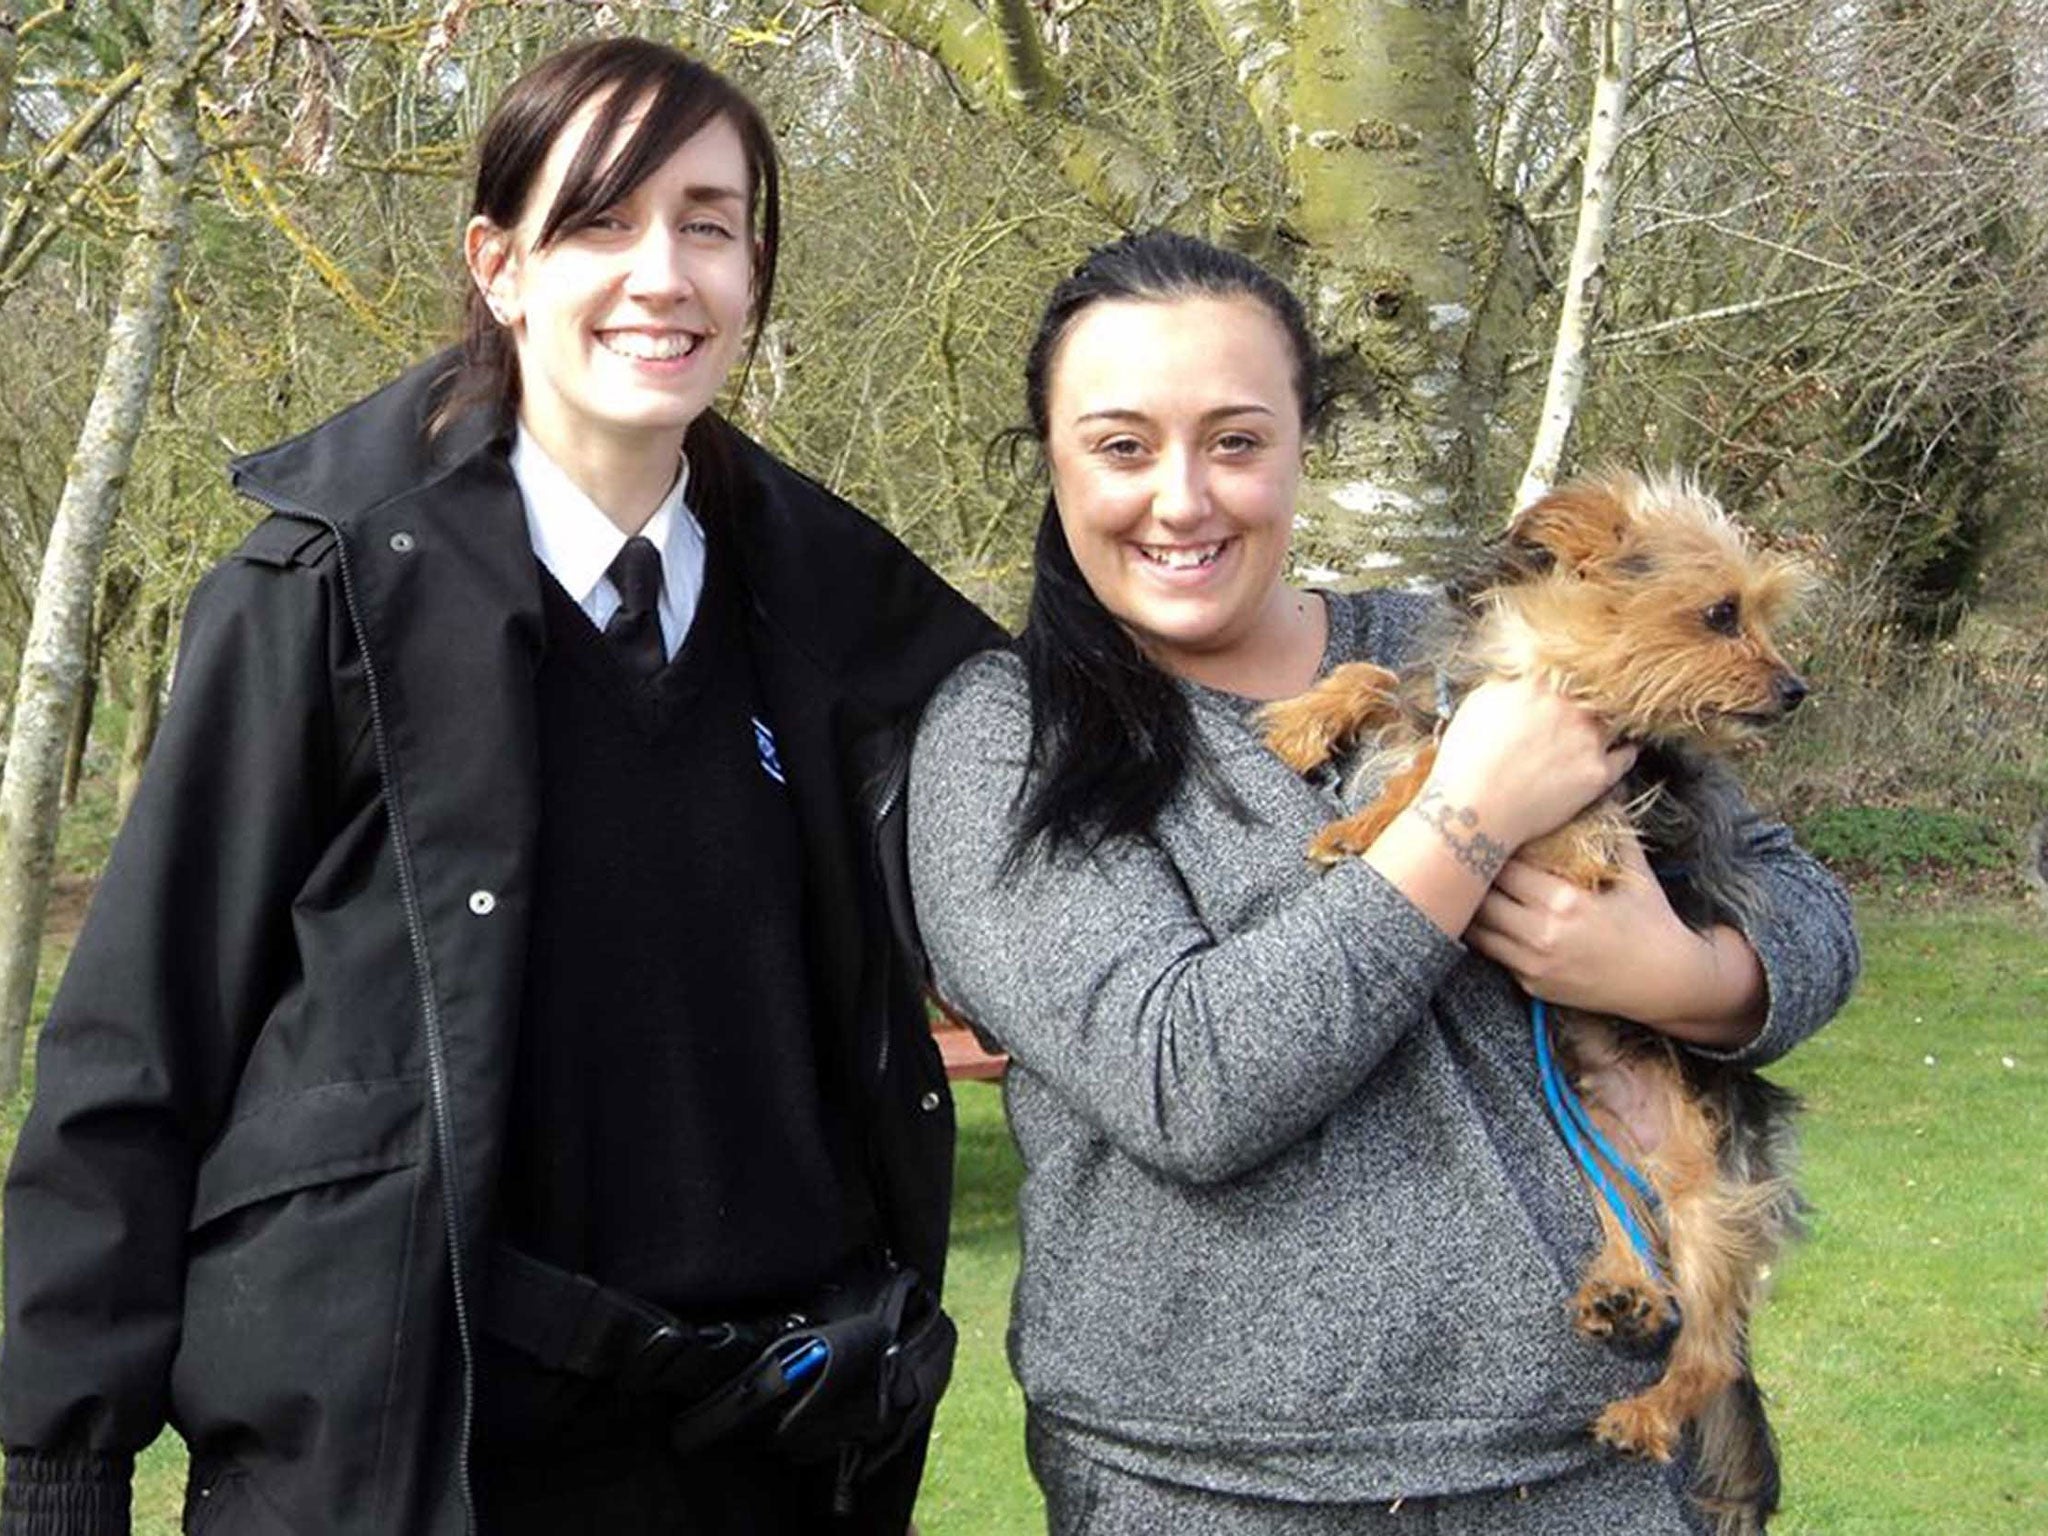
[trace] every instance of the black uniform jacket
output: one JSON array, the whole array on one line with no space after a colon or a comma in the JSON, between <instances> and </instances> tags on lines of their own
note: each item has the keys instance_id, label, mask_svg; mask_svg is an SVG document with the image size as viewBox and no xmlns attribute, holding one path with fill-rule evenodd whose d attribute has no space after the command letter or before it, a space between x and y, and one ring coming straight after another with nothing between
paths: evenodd
<instances>
[{"instance_id":1,"label":"black uniform jacket","mask_svg":"<svg viewBox=\"0 0 2048 1536\"><path fill-rule=\"evenodd\" d=\"M466 1477L475 1317L514 1057L536 836L535 669L544 643L538 577L500 422L468 420L427 448L420 427L445 361L436 359L304 436L236 464L238 487L274 512L194 594L167 721L41 1039L38 1091L7 1186L0 1436L10 1448L7 1533L101 1532L125 1498L126 1458L171 1421L193 1448L191 1528L215 1533L455 1533L472 1528ZM846 1107L881 1225L896 1255L937 1280L947 1229L953 1116L912 968L890 934L907 905L900 883L900 742L929 691L954 663L1001 633L874 523L726 427L719 430L743 493L730 520L763 690L804 838L807 940L833 1101Z\"/></svg>"}]
</instances>

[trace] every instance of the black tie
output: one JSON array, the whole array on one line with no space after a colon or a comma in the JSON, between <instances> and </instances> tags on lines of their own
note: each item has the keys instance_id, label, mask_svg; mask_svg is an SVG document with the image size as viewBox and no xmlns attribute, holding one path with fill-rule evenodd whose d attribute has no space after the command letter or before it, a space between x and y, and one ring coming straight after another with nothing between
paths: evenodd
<instances>
[{"instance_id":1,"label":"black tie","mask_svg":"<svg viewBox=\"0 0 2048 1536\"><path fill-rule=\"evenodd\" d=\"M622 602L605 627L605 639L629 671L639 679L651 678L663 668L668 657L657 610L662 584L661 554L650 540L639 535L628 539L606 572Z\"/></svg>"}]
</instances>

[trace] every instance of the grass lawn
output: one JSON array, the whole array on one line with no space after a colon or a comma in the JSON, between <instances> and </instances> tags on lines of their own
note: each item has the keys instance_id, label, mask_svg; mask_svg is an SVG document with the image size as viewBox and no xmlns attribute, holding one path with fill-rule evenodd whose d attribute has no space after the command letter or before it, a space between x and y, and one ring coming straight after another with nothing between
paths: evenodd
<instances>
[{"instance_id":1,"label":"grass lawn","mask_svg":"<svg viewBox=\"0 0 2048 1536\"><path fill-rule=\"evenodd\" d=\"M1806 1187L1815 1207L1812 1239L1792 1256L1758 1328L1759 1371L1771 1392L1788 1468L1783 1535L2037 1536L2048 1529L2048 1202L2048 926L2010 907L1971 907L1929 912L1865 911L1866 981L1844 1017L1774 1074L1808 1099ZM1024 1536L1042 1524L1021 1452L1021 1403L1003 1360L1003 1334L1017 1249L1010 1215L1018 1173L993 1087L960 1087L961 1146L948 1295L963 1336L955 1383L940 1412L918 1523L925 1536ZM174 1533L183 1456L168 1435L146 1457L138 1485L136 1536ZM20 1107L0 1122L0 1153L10 1150Z\"/></svg>"},{"instance_id":2,"label":"grass lawn","mask_svg":"<svg viewBox=\"0 0 2048 1536\"><path fill-rule=\"evenodd\" d=\"M2048 1137L2048 932L2038 920L1982 911L1934 915L1865 915L1866 974L1851 1008L1776 1074L1807 1097L1806 1188L1815 1208L1812 1239L1793 1256L1758 1329L1759 1374L1772 1392L1787 1463L1786 1536L1848 1536L1868 1532L2037 1535L2048 1530Z\"/></svg>"},{"instance_id":3,"label":"grass lawn","mask_svg":"<svg viewBox=\"0 0 2048 1536\"><path fill-rule=\"evenodd\" d=\"M999 1086L986 1083L961 1083L955 1089L959 1123L956 1188L946 1286L947 1305L959 1324L960 1342L952 1384L941 1405L917 1516L923 1536L994 1536L1043 1530L1041 1504L1023 1457L1023 1402L1007 1364L1004 1338L1017 1259L1014 1198L1021 1171L1002 1115Z\"/></svg>"}]
</instances>

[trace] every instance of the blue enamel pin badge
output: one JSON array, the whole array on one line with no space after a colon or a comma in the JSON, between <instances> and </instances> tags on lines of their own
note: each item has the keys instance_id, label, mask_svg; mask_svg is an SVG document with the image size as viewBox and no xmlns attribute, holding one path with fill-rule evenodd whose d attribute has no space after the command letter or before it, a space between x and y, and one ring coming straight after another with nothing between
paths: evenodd
<instances>
[{"instance_id":1,"label":"blue enamel pin badge","mask_svg":"<svg viewBox=\"0 0 2048 1536\"><path fill-rule=\"evenodd\" d=\"M770 727L757 717L750 717L754 732L758 758L765 773L777 783L786 785L786 778L780 762L775 737Z\"/></svg>"}]
</instances>

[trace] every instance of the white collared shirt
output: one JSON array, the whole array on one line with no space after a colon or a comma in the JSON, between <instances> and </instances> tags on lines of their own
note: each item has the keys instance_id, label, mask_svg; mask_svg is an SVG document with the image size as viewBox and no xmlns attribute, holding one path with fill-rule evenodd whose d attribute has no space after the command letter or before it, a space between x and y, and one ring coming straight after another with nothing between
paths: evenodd
<instances>
[{"instance_id":1,"label":"white collared shirt","mask_svg":"<svg viewBox=\"0 0 2048 1536\"><path fill-rule=\"evenodd\" d=\"M620 606L620 595L605 574L628 538L519 424L509 460L522 497L530 542L537 557L601 632ZM673 658L690 626L702 591L705 563L705 533L685 500L689 469L685 460L672 489L640 531L660 552L664 579L657 611L667 655Z\"/></svg>"}]
</instances>

